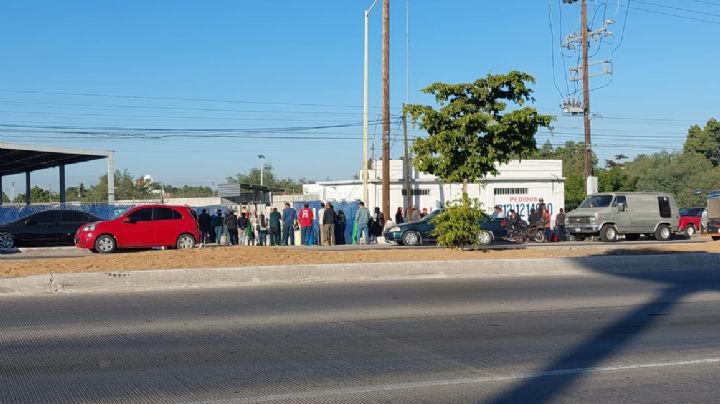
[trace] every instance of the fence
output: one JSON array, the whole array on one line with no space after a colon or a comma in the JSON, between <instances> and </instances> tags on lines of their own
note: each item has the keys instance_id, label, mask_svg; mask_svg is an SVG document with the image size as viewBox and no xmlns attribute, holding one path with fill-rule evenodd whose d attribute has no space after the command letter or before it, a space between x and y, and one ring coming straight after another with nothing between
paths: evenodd
<instances>
[{"instance_id":1,"label":"fence","mask_svg":"<svg viewBox=\"0 0 720 404\"><path fill-rule=\"evenodd\" d=\"M99 203L83 204L74 204L22 205L6 205L0 206L0 224L6 224L23 218L35 213L48 210L65 209L77 210L90 213L102 219L108 220L118 216L135 205L130 204L103 204Z\"/></svg>"}]
</instances>

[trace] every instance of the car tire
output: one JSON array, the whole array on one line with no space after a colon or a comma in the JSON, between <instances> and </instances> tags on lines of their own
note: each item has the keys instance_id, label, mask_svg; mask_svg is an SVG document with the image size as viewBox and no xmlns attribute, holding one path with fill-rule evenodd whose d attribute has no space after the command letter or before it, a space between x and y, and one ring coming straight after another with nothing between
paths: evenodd
<instances>
[{"instance_id":1,"label":"car tire","mask_svg":"<svg viewBox=\"0 0 720 404\"><path fill-rule=\"evenodd\" d=\"M668 226L666 225L659 225L655 232L655 239L658 241L667 241L669 240L671 236L671 232Z\"/></svg>"},{"instance_id":2,"label":"car tire","mask_svg":"<svg viewBox=\"0 0 720 404\"><path fill-rule=\"evenodd\" d=\"M694 225L690 224L688 225L687 225L684 231L684 233L687 238L690 238L694 236L696 232Z\"/></svg>"},{"instance_id":3,"label":"car tire","mask_svg":"<svg viewBox=\"0 0 720 404\"><path fill-rule=\"evenodd\" d=\"M176 248L179 249L189 249L194 248L196 242L193 236L189 234L185 233L186 234L181 234L178 238L176 244Z\"/></svg>"},{"instance_id":4,"label":"car tire","mask_svg":"<svg viewBox=\"0 0 720 404\"><path fill-rule=\"evenodd\" d=\"M421 244L421 238L419 233L411 230L404 233L403 233L402 237L402 241L403 245L410 246L417 246Z\"/></svg>"},{"instance_id":5,"label":"car tire","mask_svg":"<svg viewBox=\"0 0 720 404\"><path fill-rule=\"evenodd\" d=\"M94 245L97 252L106 254L107 253L111 253L115 251L117 245L115 239L110 235L105 234L98 237L96 240Z\"/></svg>"},{"instance_id":6,"label":"car tire","mask_svg":"<svg viewBox=\"0 0 720 404\"><path fill-rule=\"evenodd\" d=\"M536 242L541 243L545 241L545 235L543 230L535 229L530 232L530 236L532 241Z\"/></svg>"},{"instance_id":7,"label":"car tire","mask_svg":"<svg viewBox=\"0 0 720 404\"><path fill-rule=\"evenodd\" d=\"M614 242L618 240L618 236L617 229L612 225L604 225L600 231L600 239L604 242Z\"/></svg>"},{"instance_id":8,"label":"car tire","mask_svg":"<svg viewBox=\"0 0 720 404\"><path fill-rule=\"evenodd\" d=\"M14 244L14 239L11 233L2 232L4 233L0 233L0 249L9 249L13 248Z\"/></svg>"},{"instance_id":9,"label":"car tire","mask_svg":"<svg viewBox=\"0 0 720 404\"><path fill-rule=\"evenodd\" d=\"M478 234L477 239L479 245L488 245L492 243L493 239L493 235L488 231L484 230L480 230Z\"/></svg>"}]
</instances>

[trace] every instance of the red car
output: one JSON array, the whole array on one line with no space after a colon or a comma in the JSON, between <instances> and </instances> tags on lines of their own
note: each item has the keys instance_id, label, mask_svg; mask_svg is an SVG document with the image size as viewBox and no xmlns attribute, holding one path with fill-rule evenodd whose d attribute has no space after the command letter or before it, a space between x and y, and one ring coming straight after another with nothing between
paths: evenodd
<instances>
[{"instance_id":1,"label":"red car","mask_svg":"<svg viewBox=\"0 0 720 404\"><path fill-rule=\"evenodd\" d=\"M704 208L682 208L678 211L680 215L679 220L678 232L683 235L687 237L692 237L701 227L701 219Z\"/></svg>"},{"instance_id":2,"label":"red car","mask_svg":"<svg viewBox=\"0 0 720 404\"><path fill-rule=\"evenodd\" d=\"M76 247L89 249L94 252L107 253L123 248L175 247L180 248L192 248L200 238L200 234L197 221L193 210L186 206L158 205L143 205L132 208L114 220L94 222L81 226L77 231L74 238Z\"/></svg>"}]
</instances>

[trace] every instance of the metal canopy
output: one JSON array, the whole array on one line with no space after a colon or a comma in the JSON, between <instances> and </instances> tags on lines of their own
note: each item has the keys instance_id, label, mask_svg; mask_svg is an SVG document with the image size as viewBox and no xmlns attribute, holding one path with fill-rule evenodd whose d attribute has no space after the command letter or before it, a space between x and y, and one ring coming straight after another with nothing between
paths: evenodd
<instances>
[{"instance_id":1,"label":"metal canopy","mask_svg":"<svg viewBox=\"0 0 720 404\"><path fill-rule=\"evenodd\" d=\"M218 184L218 195L223 198L231 201L237 204L271 204L271 194L274 192L284 192L284 189L275 187L261 186L250 184L233 183L235 184Z\"/></svg>"},{"instance_id":2,"label":"metal canopy","mask_svg":"<svg viewBox=\"0 0 720 404\"><path fill-rule=\"evenodd\" d=\"M0 177L28 172L65 165L107 158L111 157L113 152L107 151L102 151L48 147L42 147L31 145L19 145L0 142Z\"/></svg>"}]
</instances>

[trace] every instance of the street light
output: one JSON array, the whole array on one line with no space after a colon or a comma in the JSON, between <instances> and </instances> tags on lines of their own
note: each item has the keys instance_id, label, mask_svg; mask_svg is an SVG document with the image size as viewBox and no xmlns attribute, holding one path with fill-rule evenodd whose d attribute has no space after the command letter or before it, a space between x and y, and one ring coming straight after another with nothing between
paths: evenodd
<instances>
[{"instance_id":1,"label":"street light","mask_svg":"<svg viewBox=\"0 0 720 404\"><path fill-rule=\"evenodd\" d=\"M260 161L260 186L263 186L263 168L264 164L263 160L265 159L265 156L261 154L258 154L257 157Z\"/></svg>"},{"instance_id":2,"label":"street light","mask_svg":"<svg viewBox=\"0 0 720 404\"><path fill-rule=\"evenodd\" d=\"M364 100L363 105L363 159L362 164L363 200L366 204L368 200L368 173L367 169L368 161L368 82L368 18L371 11L377 2L377 0L374 0L370 7L364 11L364 89L363 96Z\"/></svg>"}]
</instances>

